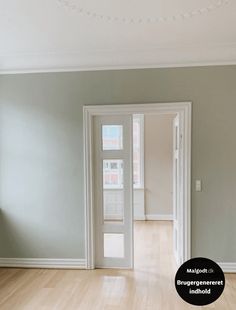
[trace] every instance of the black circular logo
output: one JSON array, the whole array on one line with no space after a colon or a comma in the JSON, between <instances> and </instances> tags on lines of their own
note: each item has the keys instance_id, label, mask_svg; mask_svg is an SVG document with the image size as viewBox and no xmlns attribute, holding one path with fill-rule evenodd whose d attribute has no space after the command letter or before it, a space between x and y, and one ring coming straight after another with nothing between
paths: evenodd
<instances>
[{"instance_id":1,"label":"black circular logo","mask_svg":"<svg viewBox=\"0 0 236 310\"><path fill-rule=\"evenodd\" d=\"M223 291L225 286L225 279L224 274L222 270L218 264L211 260L206 258L198 257L189 260L182 265L177 271L175 279L175 283L176 289L181 298L190 304L200 306L207 305L215 301L219 298Z\"/></svg>"}]
</instances>

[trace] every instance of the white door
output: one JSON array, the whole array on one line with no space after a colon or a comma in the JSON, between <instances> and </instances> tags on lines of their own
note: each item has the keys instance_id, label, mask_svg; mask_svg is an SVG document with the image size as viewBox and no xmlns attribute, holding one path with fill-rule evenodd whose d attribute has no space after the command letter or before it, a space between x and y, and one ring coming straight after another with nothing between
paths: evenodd
<instances>
[{"instance_id":1,"label":"white door","mask_svg":"<svg viewBox=\"0 0 236 310\"><path fill-rule=\"evenodd\" d=\"M93 143L94 147L94 184L95 240L95 266L98 268L133 268L133 225L132 221L133 217L133 200L132 196L133 190L132 147L132 115L106 115L104 116L94 116L93 131L94 129L94 139Z\"/></svg>"},{"instance_id":2,"label":"white door","mask_svg":"<svg viewBox=\"0 0 236 310\"><path fill-rule=\"evenodd\" d=\"M177 115L174 120L173 125L173 146L174 150L173 155L173 238L174 254L177 264L180 264L180 242L179 229L180 221L179 223L180 209L180 155L180 142L181 138L180 135L180 131L179 116Z\"/></svg>"}]
</instances>

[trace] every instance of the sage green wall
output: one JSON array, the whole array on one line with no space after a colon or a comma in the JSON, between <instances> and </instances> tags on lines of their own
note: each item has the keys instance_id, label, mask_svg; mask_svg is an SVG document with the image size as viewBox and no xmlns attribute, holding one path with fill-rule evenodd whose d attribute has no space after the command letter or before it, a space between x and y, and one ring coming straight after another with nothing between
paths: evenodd
<instances>
[{"instance_id":1,"label":"sage green wall","mask_svg":"<svg viewBox=\"0 0 236 310\"><path fill-rule=\"evenodd\" d=\"M197 256L206 256L221 262L236 262L236 248L235 244L236 228L235 222L236 214L236 120L236 66L113 71L11 75L0 75L0 203L2 210L0 217L0 257L84 258L84 221L82 123L82 105L88 104L136 103L155 102L193 101L192 161L192 180L203 179L203 192L197 193L192 189L192 255Z\"/></svg>"}]
</instances>

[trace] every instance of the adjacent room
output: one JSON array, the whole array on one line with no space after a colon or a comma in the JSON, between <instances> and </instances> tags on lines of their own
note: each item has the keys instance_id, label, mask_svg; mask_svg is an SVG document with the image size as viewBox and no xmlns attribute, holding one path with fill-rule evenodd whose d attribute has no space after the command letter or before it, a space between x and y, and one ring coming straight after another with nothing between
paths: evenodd
<instances>
[{"instance_id":1,"label":"adjacent room","mask_svg":"<svg viewBox=\"0 0 236 310\"><path fill-rule=\"evenodd\" d=\"M158 270L167 268L160 264L165 263L174 270L177 263L177 257L175 257L174 238L173 234L174 210L173 184L174 156L174 143L173 136L175 128L174 125L175 114L165 114L155 115L137 115L134 119L133 145L134 203L134 269ZM156 243L156 247L152 246Z\"/></svg>"},{"instance_id":2,"label":"adjacent room","mask_svg":"<svg viewBox=\"0 0 236 310\"><path fill-rule=\"evenodd\" d=\"M151 244L156 241L152 238L157 238L157 248L160 249L160 235L164 236L166 244L170 244L173 258L175 253L176 264L178 261L177 252L177 214L176 210L178 206L176 202L177 198L173 197L174 189L178 184L172 183L178 178L174 176L175 165L174 150L177 142L173 139L175 128L174 124L176 116L175 114L159 114L154 115L134 114L132 119L133 151L133 158L132 162L133 170L133 231L133 241L131 247L134 247L134 269L141 263L149 267L145 257L149 255L153 257L155 252L155 248L149 245L149 249L145 244L149 239ZM101 200L104 216L104 223L109 225L114 224L114 228L123 223L125 214L124 209L130 207L125 204L124 198L125 194L124 183L124 162L120 159L107 159L103 161L103 188L99 192L103 191L103 196ZM102 243L96 251L104 250L104 257L123 257L124 253L124 234L110 234L107 230ZM122 134L120 129L120 125L105 125L102 139L105 146L105 150L116 150L120 148L122 143ZM165 254L160 252L158 255L166 259ZM153 263L158 269L156 257ZM96 234L99 234L99 227L97 227ZM175 236L174 234L173 225L175 225ZM96 142L94 148L98 148ZM113 267L117 267L115 261ZM99 199L99 195L95 199ZM173 242L174 237L175 248Z\"/></svg>"}]
</instances>

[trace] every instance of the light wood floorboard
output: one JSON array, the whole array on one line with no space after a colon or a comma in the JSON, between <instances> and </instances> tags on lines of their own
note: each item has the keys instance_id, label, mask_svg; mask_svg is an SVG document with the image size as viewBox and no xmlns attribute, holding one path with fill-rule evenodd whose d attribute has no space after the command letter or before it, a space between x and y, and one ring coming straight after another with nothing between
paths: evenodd
<instances>
[{"instance_id":1,"label":"light wood floorboard","mask_svg":"<svg viewBox=\"0 0 236 310\"><path fill-rule=\"evenodd\" d=\"M218 301L206 307L198 307L192 306L182 301L175 291L174 280L176 269L175 263L173 258L172 243L172 226L171 222L163 221L151 221L147 222L135 222L135 270L94 270L90 271L82 270L56 270L34 269L10 269L4 268L0 269L0 310L7 310L100 310L177 310L200 309L231 310L236 310L236 274L226 274L226 287L224 292Z\"/></svg>"}]
</instances>

